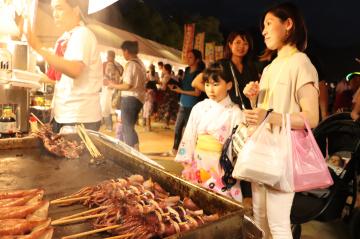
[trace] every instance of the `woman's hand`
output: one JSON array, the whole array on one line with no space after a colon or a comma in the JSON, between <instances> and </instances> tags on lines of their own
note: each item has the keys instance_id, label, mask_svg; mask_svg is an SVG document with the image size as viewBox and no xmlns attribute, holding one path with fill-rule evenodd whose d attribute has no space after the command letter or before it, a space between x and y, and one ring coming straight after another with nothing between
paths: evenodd
<instances>
[{"instance_id":1,"label":"woman's hand","mask_svg":"<svg viewBox=\"0 0 360 239\"><path fill-rule=\"evenodd\" d=\"M243 111L246 121L247 124L250 125L260 125L265 119L267 112L268 111L261 108L254 108L256 109L249 110L245 110Z\"/></svg>"},{"instance_id":2,"label":"woman's hand","mask_svg":"<svg viewBox=\"0 0 360 239\"><path fill-rule=\"evenodd\" d=\"M181 90L177 85L168 85L169 89L172 91L177 92L175 93L180 93L180 89Z\"/></svg>"},{"instance_id":3,"label":"woman's hand","mask_svg":"<svg viewBox=\"0 0 360 239\"><path fill-rule=\"evenodd\" d=\"M260 89L258 81L250 81L245 87L243 91L244 95L249 99L252 100L256 100L256 98L258 95L260 91Z\"/></svg>"}]
</instances>

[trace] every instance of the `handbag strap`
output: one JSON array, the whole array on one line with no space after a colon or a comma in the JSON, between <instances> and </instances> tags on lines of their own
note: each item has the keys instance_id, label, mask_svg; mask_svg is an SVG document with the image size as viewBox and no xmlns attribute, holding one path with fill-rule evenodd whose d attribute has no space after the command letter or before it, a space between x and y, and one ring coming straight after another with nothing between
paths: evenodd
<instances>
[{"instance_id":1,"label":"handbag strap","mask_svg":"<svg viewBox=\"0 0 360 239\"><path fill-rule=\"evenodd\" d=\"M232 130L232 131L230 135L225 142L223 146L220 158L220 165L223 170L224 170L224 174L222 177L222 182L223 182L225 186L222 190L225 191L229 189L234 185L236 184L236 178L235 180L232 176L232 173L234 168L233 164L230 160L227 154L231 141L232 143L232 138L238 127L238 125L236 125Z\"/></svg>"},{"instance_id":2,"label":"handbag strap","mask_svg":"<svg viewBox=\"0 0 360 239\"><path fill-rule=\"evenodd\" d=\"M230 67L234 81L235 92L236 96L237 97L239 98L241 102L240 106L242 110L246 109L244 104L243 101L244 103L242 96L240 92L238 81L233 68L233 64L230 60L229 65L230 63Z\"/></svg>"}]
</instances>

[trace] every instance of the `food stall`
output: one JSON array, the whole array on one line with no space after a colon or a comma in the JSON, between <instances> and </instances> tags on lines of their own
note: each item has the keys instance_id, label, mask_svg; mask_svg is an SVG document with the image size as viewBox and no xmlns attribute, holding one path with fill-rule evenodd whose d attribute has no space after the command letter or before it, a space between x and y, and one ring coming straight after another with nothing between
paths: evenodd
<instances>
[{"instance_id":1,"label":"food stall","mask_svg":"<svg viewBox=\"0 0 360 239\"><path fill-rule=\"evenodd\" d=\"M182 179L167 172L163 169L134 155L127 147L110 140L100 133L93 132L88 135L103 157L101 164L91 163L91 155L85 152L78 159L67 159L56 157L45 150L42 143L39 139L32 137L13 139L0 139L0 180L1 190L11 191L21 189L29 189L40 188L45 190L45 199L56 202L56 198L61 198L75 192L84 187L96 184L105 180L129 177L131 175L141 175L147 179L151 179L172 195L180 196L182 200L188 196L205 214L211 215L215 213L219 215L218 220L207 223L191 230L174 234L170 238L261 238L261 232L248 217L244 217L243 207L232 200L187 182ZM74 224L55 226L53 238L60 238L72 234L91 230L91 222L81 222ZM53 220L86 210L85 206L77 204L65 207L50 204L49 217ZM86 238L102 238L107 234L94 235ZM76 135L67 135L74 139L79 140Z\"/></svg>"}]
</instances>

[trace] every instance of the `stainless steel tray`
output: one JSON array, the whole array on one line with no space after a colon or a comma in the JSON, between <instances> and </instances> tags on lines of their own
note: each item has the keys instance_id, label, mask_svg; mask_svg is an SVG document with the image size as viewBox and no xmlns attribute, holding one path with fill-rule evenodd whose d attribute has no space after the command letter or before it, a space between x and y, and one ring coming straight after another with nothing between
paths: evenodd
<instances>
[{"instance_id":1,"label":"stainless steel tray","mask_svg":"<svg viewBox=\"0 0 360 239\"><path fill-rule=\"evenodd\" d=\"M72 193L87 185L93 185L107 179L130 176L132 174L142 174L146 179L150 177L173 195L177 195L190 197L198 206L204 209L205 213L218 213L222 215L218 221L204 225L194 230L174 235L167 238L219 238L223 239L244 238L261 238L262 234L252 221L243 216L243 209L241 205L227 198L187 182L178 177L173 175L157 166L143 160L141 155L136 155L124 145L119 145L100 134L90 136L106 159L104 164L98 165L90 164L90 155L85 152L79 159L70 159L58 158L47 153L38 139L31 137L16 139L0 139L0 190L8 190L34 188L45 188L47 199L52 200ZM60 238L65 235L73 234L91 229L89 222L55 227L54 238ZM84 207L80 205L65 207L50 206L49 216L54 219L82 211ZM86 238L102 238L101 234ZM71 134L72 139L77 137Z\"/></svg>"}]
</instances>

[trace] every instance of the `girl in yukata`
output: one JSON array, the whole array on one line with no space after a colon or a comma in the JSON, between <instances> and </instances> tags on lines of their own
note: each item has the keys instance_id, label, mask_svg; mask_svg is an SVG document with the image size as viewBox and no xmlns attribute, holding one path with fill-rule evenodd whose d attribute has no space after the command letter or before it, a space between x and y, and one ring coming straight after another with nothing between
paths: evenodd
<instances>
[{"instance_id":1,"label":"girl in yukata","mask_svg":"<svg viewBox=\"0 0 360 239\"><path fill-rule=\"evenodd\" d=\"M231 188L224 184L222 178L224 175L224 171L220 164L220 158L222 151L223 145L232 133L233 128L241 122L243 118L242 113L238 105L232 102L229 96L228 92L232 87L232 78L226 77L224 73L223 68L219 63L213 63L210 67L206 69L203 76L203 80L205 84L205 92L209 98L196 104L192 109L175 161L183 163L184 169L181 175L187 180L239 201L243 201L243 197L247 197L251 205L251 191L243 194L238 180ZM232 161L231 146L227 153L228 158Z\"/></svg>"}]
</instances>

